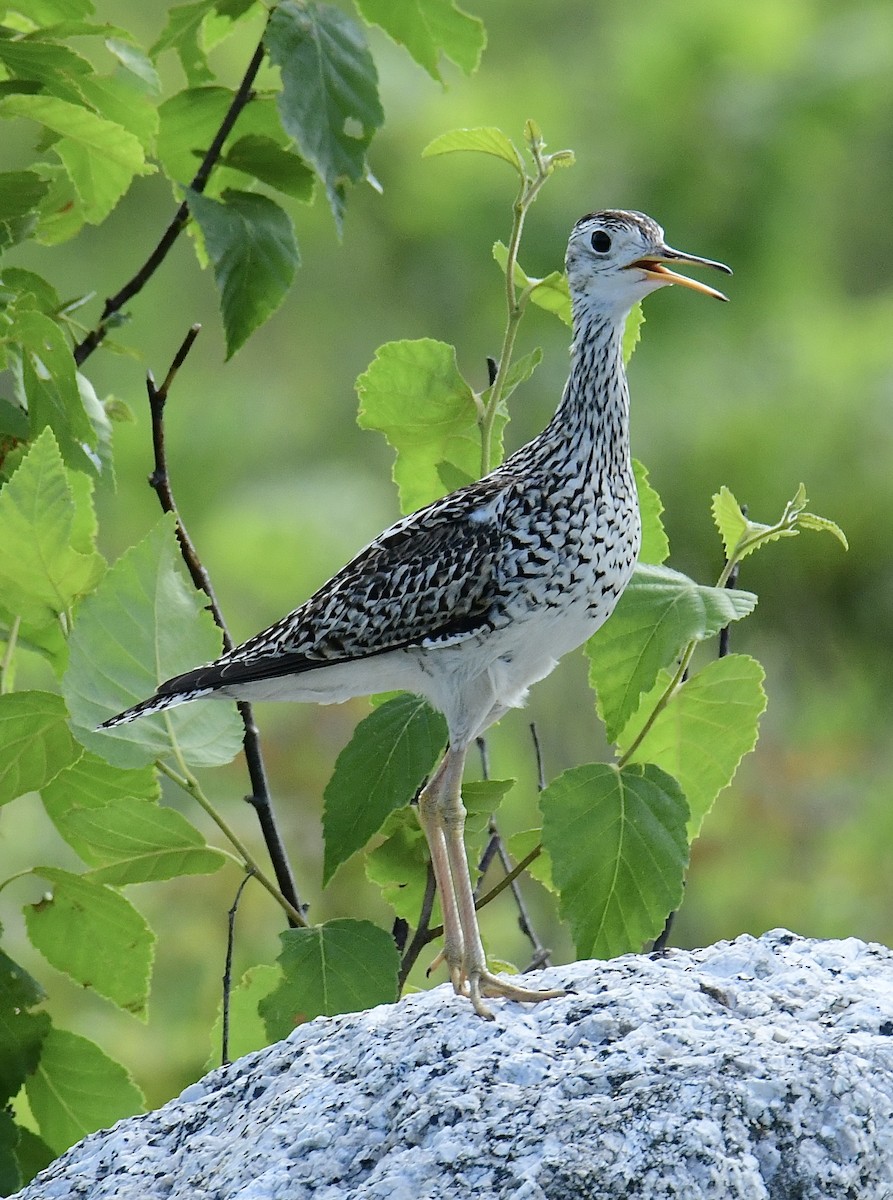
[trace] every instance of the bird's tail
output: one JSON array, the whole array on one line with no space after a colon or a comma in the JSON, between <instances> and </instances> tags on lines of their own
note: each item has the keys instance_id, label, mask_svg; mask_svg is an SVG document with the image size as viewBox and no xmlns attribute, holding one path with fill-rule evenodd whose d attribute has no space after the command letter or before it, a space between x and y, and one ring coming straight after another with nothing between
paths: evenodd
<instances>
[{"instance_id":1,"label":"bird's tail","mask_svg":"<svg viewBox=\"0 0 893 1200\"><path fill-rule=\"evenodd\" d=\"M205 687L156 694L134 706L101 723L99 730L105 730L129 723L140 717L151 715L161 711L211 694L216 689Z\"/></svg>"}]
</instances>

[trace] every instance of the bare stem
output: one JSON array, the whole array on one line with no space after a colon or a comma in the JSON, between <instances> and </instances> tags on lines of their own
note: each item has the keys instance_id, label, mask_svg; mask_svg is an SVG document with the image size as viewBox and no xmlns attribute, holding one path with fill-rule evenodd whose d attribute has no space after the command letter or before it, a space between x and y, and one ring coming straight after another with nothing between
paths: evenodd
<instances>
[{"instance_id":1,"label":"bare stem","mask_svg":"<svg viewBox=\"0 0 893 1200\"><path fill-rule=\"evenodd\" d=\"M227 943L224 972L222 978L222 1022L221 1045L221 1065L226 1065L230 1062L229 1049L230 1001L232 986L232 970L234 943L235 919L243 891L252 876L248 872L240 882L233 904L228 911L227 930Z\"/></svg>"},{"instance_id":2,"label":"bare stem","mask_svg":"<svg viewBox=\"0 0 893 1200\"><path fill-rule=\"evenodd\" d=\"M480 421L481 439L481 475L486 475L494 466L492 445L494 425L504 394L519 325L524 313L532 288L526 286L519 295L514 278L521 238L527 213L552 171L550 160L540 154L537 147L532 150L537 173L533 177L523 176L513 208L513 217L505 271L506 325L495 377L492 381L484 411Z\"/></svg>"},{"instance_id":3,"label":"bare stem","mask_svg":"<svg viewBox=\"0 0 893 1200\"><path fill-rule=\"evenodd\" d=\"M429 930L430 921L434 903L435 893L435 878L432 865L429 861L424 897L419 920L413 937L403 956L398 974L398 989L402 991L410 971L417 960L421 951L436 935Z\"/></svg>"}]
</instances>

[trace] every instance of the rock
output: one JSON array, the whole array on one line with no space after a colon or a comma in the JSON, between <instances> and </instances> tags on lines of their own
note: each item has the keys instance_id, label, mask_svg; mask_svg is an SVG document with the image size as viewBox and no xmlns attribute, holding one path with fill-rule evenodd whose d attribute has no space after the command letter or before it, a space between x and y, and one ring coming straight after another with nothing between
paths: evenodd
<instances>
[{"instance_id":1,"label":"rock","mask_svg":"<svg viewBox=\"0 0 893 1200\"><path fill-rule=\"evenodd\" d=\"M540 985L572 987L573 994L533 1007L495 1000L496 1021L485 1023L445 987L363 1013L319 1019L297 1029L289 1039L212 1073L156 1112L125 1120L80 1142L18 1194L21 1200L86 1197L92 1200L275 1200L442 1200L501 1197L517 1200L609 1200L613 1197L694 1200L882 1200L893 1197L893 951L853 939L820 942L776 931L698 950L574 964L537 973Z\"/></svg>"}]
</instances>

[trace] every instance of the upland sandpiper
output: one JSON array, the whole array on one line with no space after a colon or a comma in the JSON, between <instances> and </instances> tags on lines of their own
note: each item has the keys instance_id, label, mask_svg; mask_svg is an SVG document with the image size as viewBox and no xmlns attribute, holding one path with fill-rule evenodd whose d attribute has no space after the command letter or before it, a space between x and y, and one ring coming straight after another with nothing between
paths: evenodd
<instances>
[{"instance_id":1,"label":"upland sandpiper","mask_svg":"<svg viewBox=\"0 0 893 1200\"><path fill-rule=\"evenodd\" d=\"M676 283L724 301L722 293L668 269L667 262L709 266L730 273L723 264L670 249L655 221L637 212L607 210L582 217L571 232L565 260L573 309L571 367L560 405L545 430L488 475L393 524L296 610L217 660L162 683L154 696L104 723L107 729L169 707L209 696L335 703L362 695L401 689L422 696L446 717L450 741L443 760L418 797L419 818L429 846L444 919L444 955L455 991L468 997L480 1016L491 1017L484 996L534 1002L560 993L531 990L489 972L481 942L463 836L462 774L469 744L510 709L524 704L529 687L549 674L563 655L585 642L611 614L634 569L640 542L640 521L629 447L629 397L621 349L625 318L635 303L657 288Z\"/></svg>"}]
</instances>

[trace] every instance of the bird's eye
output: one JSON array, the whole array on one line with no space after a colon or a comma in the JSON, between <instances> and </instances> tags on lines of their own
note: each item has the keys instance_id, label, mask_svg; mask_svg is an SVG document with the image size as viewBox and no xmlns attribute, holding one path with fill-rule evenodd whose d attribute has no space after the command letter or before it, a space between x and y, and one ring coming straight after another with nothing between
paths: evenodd
<instances>
[{"instance_id":1,"label":"bird's eye","mask_svg":"<svg viewBox=\"0 0 893 1200\"><path fill-rule=\"evenodd\" d=\"M599 253L607 253L611 247L611 237L603 230L596 230L591 237L591 244L593 249Z\"/></svg>"}]
</instances>

